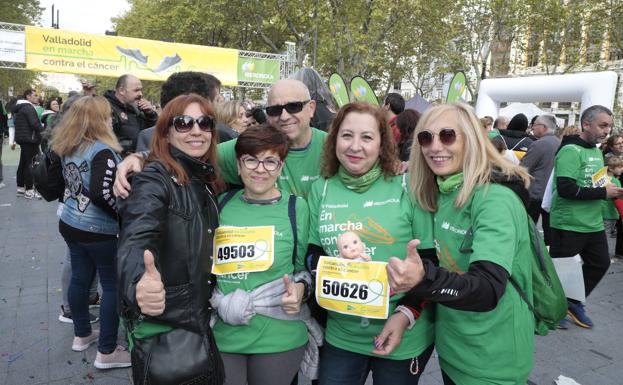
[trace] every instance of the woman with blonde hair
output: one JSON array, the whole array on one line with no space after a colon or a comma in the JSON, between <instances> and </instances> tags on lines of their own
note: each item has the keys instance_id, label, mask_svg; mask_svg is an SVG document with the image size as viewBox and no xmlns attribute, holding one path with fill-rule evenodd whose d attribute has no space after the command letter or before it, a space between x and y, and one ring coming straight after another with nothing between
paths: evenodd
<instances>
[{"instance_id":1,"label":"woman with blonde hair","mask_svg":"<svg viewBox=\"0 0 623 385\"><path fill-rule=\"evenodd\" d=\"M219 143L221 143L232 139L236 137L247 129L249 122L245 109L241 102L237 101L227 101L216 107L216 117L219 124L218 130L219 138Z\"/></svg>"},{"instance_id":2,"label":"woman with blonde hair","mask_svg":"<svg viewBox=\"0 0 623 385\"><path fill-rule=\"evenodd\" d=\"M73 351L83 351L98 340L98 350L94 363L99 370L131 366L129 352L117 345L117 333L119 321L116 304L117 286L114 263L117 247L118 228L115 201L111 188L113 182L121 148L112 129L112 114L110 106L105 97L81 97L71 106L54 132L52 140L52 151L60 157L64 188L63 198L64 204L59 223L59 230L70 250L72 273L68 294L68 299L72 314L75 336L72 346ZM103 290L100 307L101 328L99 332L91 329L89 314L89 289L96 270Z\"/></svg>"},{"instance_id":3,"label":"woman with blonde hair","mask_svg":"<svg viewBox=\"0 0 623 385\"><path fill-rule=\"evenodd\" d=\"M525 384L533 364L534 332L534 316L510 280L522 290L530 301L533 297L531 279L531 245L526 208L529 177L525 170L506 161L491 144L471 108L465 104L438 105L425 112L416 129L409 167L411 175L410 190L421 206L434 215L434 234L439 266L419 257L413 240L408 247L408 257L403 261L391 257L388 266L388 273L393 290L409 293L403 303L408 304L416 296L436 303L435 343L445 384L480 384L485 383ZM395 314L386 324L379 338L391 342L386 345L389 351L399 344L402 333L409 321L401 314Z\"/></svg>"}]
</instances>

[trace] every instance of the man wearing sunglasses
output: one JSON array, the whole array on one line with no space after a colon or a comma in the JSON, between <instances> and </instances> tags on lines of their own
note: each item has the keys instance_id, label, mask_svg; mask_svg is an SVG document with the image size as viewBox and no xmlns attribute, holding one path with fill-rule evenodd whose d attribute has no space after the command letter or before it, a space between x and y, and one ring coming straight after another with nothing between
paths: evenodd
<instances>
[{"instance_id":1,"label":"man wearing sunglasses","mask_svg":"<svg viewBox=\"0 0 623 385\"><path fill-rule=\"evenodd\" d=\"M277 182L278 187L283 191L307 198L312 183L320 177L321 160L324 143L327 133L310 126L310 122L313 116L315 108L315 101L311 100L309 91L303 83L297 80L289 79L283 79L274 84L269 90L266 111L268 123L280 129L287 135L289 143L289 149L287 157L284 162L282 173ZM220 170L225 181L231 185L242 185L236 164L237 160L235 150L236 139L218 145L218 157ZM128 174L134 172L140 172L142 168L142 160L135 156L127 158L117 166L116 180L113 189L116 196L126 198L129 194L131 187L127 179Z\"/></svg>"},{"instance_id":2,"label":"man wearing sunglasses","mask_svg":"<svg viewBox=\"0 0 623 385\"><path fill-rule=\"evenodd\" d=\"M283 171L277 183L281 190L292 193L299 196L306 197L313 182L319 178L321 159L326 133L310 126L310 122L314 114L316 103L311 98L308 88L301 81L290 79L283 79L274 84L269 90L266 111L267 122L283 131L287 135L289 142L289 152L284 162ZM235 140L218 145L220 169L226 182L233 184L240 185L241 181L236 167Z\"/></svg>"}]
</instances>

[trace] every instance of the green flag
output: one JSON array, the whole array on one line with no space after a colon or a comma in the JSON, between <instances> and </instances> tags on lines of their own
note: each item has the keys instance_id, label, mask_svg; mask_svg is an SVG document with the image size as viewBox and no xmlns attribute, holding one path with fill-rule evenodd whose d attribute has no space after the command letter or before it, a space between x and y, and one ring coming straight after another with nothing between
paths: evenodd
<instances>
[{"instance_id":1,"label":"green flag","mask_svg":"<svg viewBox=\"0 0 623 385\"><path fill-rule=\"evenodd\" d=\"M454 76L449 86L446 101L448 103L452 103L461 100L464 93L466 89L466 78L464 72L458 71Z\"/></svg>"},{"instance_id":2,"label":"green flag","mask_svg":"<svg viewBox=\"0 0 623 385\"><path fill-rule=\"evenodd\" d=\"M238 82L243 81L273 84L280 78L280 64L278 60L268 59L262 59L243 57L239 57L238 64Z\"/></svg>"},{"instance_id":3,"label":"green flag","mask_svg":"<svg viewBox=\"0 0 623 385\"><path fill-rule=\"evenodd\" d=\"M351 79L350 87L352 94L357 101L364 101L369 103L373 105L379 105L378 100L374 92L366 80L360 76L356 76Z\"/></svg>"},{"instance_id":4,"label":"green flag","mask_svg":"<svg viewBox=\"0 0 623 385\"><path fill-rule=\"evenodd\" d=\"M329 87L330 91L336 102L338 107L338 109L349 102L349 97L348 93L347 88L343 79L339 74L333 73L329 78Z\"/></svg>"}]
</instances>

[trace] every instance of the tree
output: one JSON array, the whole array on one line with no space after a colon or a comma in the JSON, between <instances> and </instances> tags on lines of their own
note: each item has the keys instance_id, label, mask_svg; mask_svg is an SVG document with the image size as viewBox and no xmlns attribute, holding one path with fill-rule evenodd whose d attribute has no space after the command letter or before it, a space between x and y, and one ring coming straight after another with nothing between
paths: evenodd
<instances>
[{"instance_id":1,"label":"tree","mask_svg":"<svg viewBox=\"0 0 623 385\"><path fill-rule=\"evenodd\" d=\"M40 20L42 9L38 0L0 0L0 8L2 12L0 16L0 22L31 25ZM9 88L12 88L15 95L21 94L25 90L34 86L37 84L37 73L31 71L20 69L16 69L0 68L0 98L7 96Z\"/></svg>"}]
</instances>

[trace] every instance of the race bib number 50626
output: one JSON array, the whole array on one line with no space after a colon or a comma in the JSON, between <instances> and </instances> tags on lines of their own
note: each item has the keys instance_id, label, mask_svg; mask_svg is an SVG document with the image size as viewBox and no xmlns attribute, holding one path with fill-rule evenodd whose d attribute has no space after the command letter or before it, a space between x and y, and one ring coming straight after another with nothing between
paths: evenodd
<instances>
[{"instance_id":1,"label":"race bib number 50626","mask_svg":"<svg viewBox=\"0 0 623 385\"><path fill-rule=\"evenodd\" d=\"M316 279L316 298L319 305L326 309L341 313L371 318L384 319L388 317L389 303L389 288L385 262L361 262L344 259L322 256L319 261Z\"/></svg>"},{"instance_id":2,"label":"race bib number 50626","mask_svg":"<svg viewBox=\"0 0 623 385\"><path fill-rule=\"evenodd\" d=\"M272 266L274 259L274 226L235 227L231 226L222 226L216 229L214 240L214 256L212 272L217 275L244 272L255 272L268 270Z\"/></svg>"}]
</instances>

